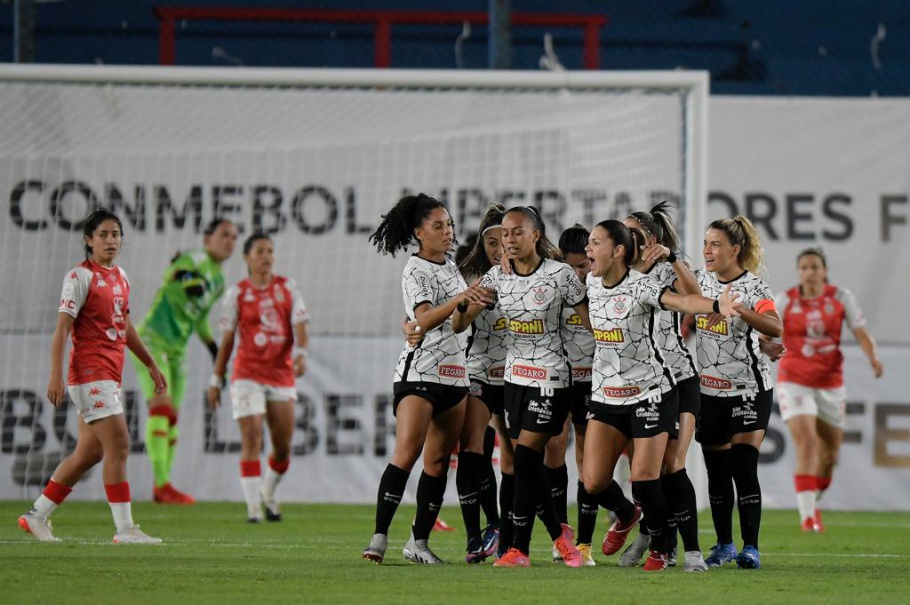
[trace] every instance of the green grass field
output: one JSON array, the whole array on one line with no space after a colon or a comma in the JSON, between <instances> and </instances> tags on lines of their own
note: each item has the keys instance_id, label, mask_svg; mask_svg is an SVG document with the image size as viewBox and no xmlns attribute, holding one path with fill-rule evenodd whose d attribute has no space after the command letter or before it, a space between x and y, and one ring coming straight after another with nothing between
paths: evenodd
<instances>
[{"instance_id":1,"label":"green grass field","mask_svg":"<svg viewBox=\"0 0 910 605\"><path fill-rule=\"evenodd\" d=\"M118 546L110 544L114 528L105 503L67 502L53 517L56 533L63 543L41 544L17 528L16 518L27 508L26 502L0 502L0 603L106 603L174 605L184 603L331 603L406 604L543 603L578 604L591 601L611 603L910 603L910 513L825 513L826 534L802 534L794 511L765 511L762 528L761 570L716 569L704 574L685 574L678 568L655 574L616 567L617 555L607 558L597 554L598 567L571 569L549 563L549 544L542 526L535 528L531 569L494 569L490 563L470 567L463 563L464 540L461 532L435 533L430 540L435 552L452 564L438 567L414 566L401 559L400 550L406 540L413 507L402 506L390 533L390 546L385 563L378 567L359 558L372 532L373 509L369 506L285 505L282 523L247 525L243 504L207 503L185 508L163 507L143 502L134 504L134 517L149 534L165 539L162 546ZM707 551L714 541L708 514L701 514L702 548ZM441 516L453 525L461 526L458 510L450 507ZM601 539L606 525L602 518L595 539Z\"/></svg>"}]
</instances>

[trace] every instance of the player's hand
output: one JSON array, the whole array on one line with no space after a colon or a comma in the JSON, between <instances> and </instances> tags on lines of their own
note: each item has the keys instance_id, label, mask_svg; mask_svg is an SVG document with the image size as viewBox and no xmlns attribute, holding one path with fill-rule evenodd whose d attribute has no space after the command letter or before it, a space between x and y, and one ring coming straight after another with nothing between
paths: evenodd
<instances>
[{"instance_id":1,"label":"player's hand","mask_svg":"<svg viewBox=\"0 0 910 605\"><path fill-rule=\"evenodd\" d=\"M719 304L720 314L723 318L735 317L740 316L741 304L737 302L740 293L731 292L732 284L728 285L717 299ZM714 325L713 323L708 325Z\"/></svg>"},{"instance_id":2,"label":"player's hand","mask_svg":"<svg viewBox=\"0 0 910 605\"><path fill-rule=\"evenodd\" d=\"M670 255L670 249L656 242L645 246L641 246L641 260L649 264L666 258Z\"/></svg>"},{"instance_id":3,"label":"player's hand","mask_svg":"<svg viewBox=\"0 0 910 605\"><path fill-rule=\"evenodd\" d=\"M786 348L782 342L773 342L772 340L761 337L759 339L760 349L772 362L776 362L786 354Z\"/></svg>"},{"instance_id":4,"label":"player's hand","mask_svg":"<svg viewBox=\"0 0 910 605\"><path fill-rule=\"evenodd\" d=\"M293 369L295 377L299 377L304 375L306 371L307 367L307 358L303 355L297 355L294 360L293 365Z\"/></svg>"},{"instance_id":5,"label":"player's hand","mask_svg":"<svg viewBox=\"0 0 910 605\"><path fill-rule=\"evenodd\" d=\"M411 347L416 346L423 339L424 335L419 324L416 320L409 320L402 323L402 330L406 338L407 344Z\"/></svg>"},{"instance_id":6,"label":"player's hand","mask_svg":"<svg viewBox=\"0 0 910 605\"><path fill-rule=\"evenodd\" d=\"M495 303L495 291L487 288L481 287L480 284L483 278L478 278L471 284L462 293L458 295L460 301L472 304L487 306Z\"/></svg>"},{"instance_id":7,"label":"player's hand","mask_svg":"<svg viewBox=\"0 0 910 605\"><path fill-rule=\"evenodd\" d=\"M159 369L156 364L153 363L149 368L149 372L155 386L154 394L159 396L166 394L168 385L166 379Z\"/></svg>"},{"instance_id":8,"label":"player's hand","mask_svg":"<svg viewBox=\"0 0 910 605\"><path fill-rule=\"evenodd\" d=\"M221 389L217 387L210 386L207 391L207 396L209 407L213 409L217 409L219 407L221 398Z\"/></svg>"},{"instance_id":9,"label":"player's hand","mask_svg":"<svg viewBox=\"0 0 910 605\"><path fill-rule=\"evenodd\" d=\"M512 271L511 263L510 262L510 258L506 252L504 252L500 260L500 267L504 275L511 275Z\"/></svg>"},{"instance_id":10,"label":"player's hand","mask_svg":"<svg viewBox=\"0 0 910 605\"><path fill-rule=\"evenodd\" d=\"M884 371L884 367L880 359L876 358L871 362L871 364L875 378L879 378L883 375Z\"/></svg>"},{"instance_id":11,"label":"player's hand","mask_svg":"<svg viewBox=\"0 0 910 605\"><path fill-rule=\"evenodd\" d=\"M51 376L47 389L47 396L49 400L54 406L55 408L59 408L65 400L65 386L62 376Z\"/></svg>"}]
</instances>

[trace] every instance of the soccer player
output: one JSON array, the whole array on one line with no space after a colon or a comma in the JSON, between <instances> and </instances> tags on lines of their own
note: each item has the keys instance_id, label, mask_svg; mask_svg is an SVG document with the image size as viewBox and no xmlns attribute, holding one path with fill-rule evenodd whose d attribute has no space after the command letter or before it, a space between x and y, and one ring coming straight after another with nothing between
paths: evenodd
<instances>
[{"instance_id":1,"label":"soccer player","mask_svg":"<svg viewBox=\"0 0 910 605\"><path fill-rule=\"evenodd\" d=\"M514 448L515 492L512 517L515 536L509 550L493 564L499 567L529 567L530 563L528 556L536 505L541 507L540 513L549 534L567 566L578 567L582 564L581 554L574 544L574 530L559 521L543 464L544 447L551 436L561 432L568 413L567 393L571 372L564 353L564 343L560 329L563 306L571 306L587 322L586 290L569 266L551 258L558 252L546 238L542 220L535 209L520 205L506 211L502 224L503 243L512 271L508 275L497 265L489 270L479 286L496 291L498 306L508 322L510 335L505 370L504 399L507 425ZM465 329L481 310L480 306L464 304L472 301L463 300L452 319L456 331Z\"/></svg>"},{"instance_id":2,"label":"soccer player","mask_svg":"<svg viewBox=\"0 0 910 605\"><path fill-rule=\"evenodd\" d=\"M130 284L125 271L114 264L122 246L122 222L113 212L101 209L94 212L84 221L83 232L86 260L70 271L64 279L57 322L51 345L51 366L47 397L57 409L66 402L66 392L77 409L78 436L75 450L59 464L42 493L27 512L18 519L19 526L40 541L60 541L53 535L49 517L70 493L77 482L90 468L103 461L102 478L116 528L113 542L120 544L158 544L162 540L145 535L133 521L126 463L129 451L129 435L120 397L125 347L129 348L148 368L156 396L166 393L167 381L130 322L129 307ZM63 375L65 345L68 335L72 340L66 390Z\"/></svg>"},{"instance_id":3,"label":"soccer player","mask_svg":"<svg viewBox=\"0 0 910 605\"><path fill-rule=\"evenodd\" d=\"M697 369L682 336L681 314L662 310L659 314L659 346L674 377L679 403L678 436L671 434L664 458L662 480L669 507L668 528L668 565L676 565L676 533L678 529L683 538L685 552L684 572L702 572L707 570L699 544L696 493L686 470L686 460L700 409L700 390ZM679 237L669 212L669 203L661 202L646 212L634 212L623 222L631 229L639 229L644 236L647 247L636 252L632 268L681 294L701 294L696 278L686 263L676 256L680 249ZM649 543L644 531L620 557L620 566L633 566L638 564Z\"/></svg>"},{"instance_id":4,"label":"soccer player","mask_svg":"<svg viewBox=\"0 0 910 605\"><path fill-rule=\"evenodd\" d=\"M701 411L696 436L702 446L708 478L709 499L717 541L706 561L709 567L718 567L735 560L739 568L752 569L760 567L759 542L762 498L758 475L759 449L767 430L773 399L773 387L768 360L761 352L759 334L774 338L781 336L782 323L776 309L771 291L758 274L762 266L763 252L756 229L745 216L713 221L706 231L703 250L705 266L696 272L702 292L707 296L714 296L730 286L739 296L736 306L739 316L729 320L704 314L696 319L697 350L701 389ZM732 538L732 516L735 483L743 548L738 554Z\"/></svg>"},{"instance_id":5,"label":"soccer player","mask_svg":"<svg viewBox=\"0 0 910 605\"><path fill-rule=\"evenodd\" d=\"M562 523L568 523L567 503L568 493L568 472L566 460L570 426L574 428L575 439L574 446L575 460L579 477L582 475L584 438L587 421L588 404L591 394L592 358L595 344L592 334L573 307L564 307L562 314L562 337L568 362L571 368L572 379L567 398L570 416L561 433L548 441L544 455L545 470L549 479L558 517ZM560 236L558 246L564 262L570 266L581 283L585 283L590 270L590 263L585 253L589 231L579 223L565 230ZM583 566L596 566L591 553L591 544L578 542L577 546L583 557ZM555 563L561 561L561 554L554 548L551 555ZM583 484L579 478L578 490Z\"/></svg>"},{"instance_id":6,"label":"soccer player","mask_svg":"<svg viewBox=\"0 0 910 605\"><path fill-rule=\"evenodd\" d=\"M510 520L514 484L513 455L507 433L503 431L500 443L500 460L502 475L502 513L499 517L496 505L496 480L488 450L488 426L494 417L499 423L504 416L503 397L503 377L505 368L507 328L505 319L495 304L480 311L473 322L468 343L466 361L470 385L463 427L459 442L458 463L456 481L467 538L466 563L479 563L496 552L501 529L506 543L510 543L512 527ZM481 220L478 236L474 245L459 265L459 269L466 280L472 281L484 275L490 268L499 264L503 254L501 225L505 208L499 205L491 205ZM489 500L483 508L487 513L487 527L481 531L479 513L485 497ZM491 520L490 513L498 514Z\"/></svg>"},{"instance_id":7,"label":"soccer player","mask_svg":"<svg viewBox=\"0 0 910 605\"><path fill-rule=\"evenodd\" d=\"M267 521L281 521L281 515L275 489L289 468L292 436L294 429L294 408L297 397L295 379L306 372L308 348L308 313L296 281L272 273L274 250L272 240L266 234L253 234L243 244L243 255L248 268L248 277L230 288L225 296L219 324L223 337L216 358L208 392L209 403L212 408L218 408L228 360L238 339L230 386L233 417L239 424L241 436L240 472L242 489L247 508L247 521L253 523L261 522L263 506ZM267 421L272 449L264 479L262 475L260 456L263 444L263 415Z\"/></svg>"},{"instance_id":8,"label":"soccer player","mask_svg":"<svg viewBox=\"0 0 910 605\"><path fill-rule=\"evenodd\" d=\"M154 474L153 500L162 504L188 505L195 502L193 497L174 488L169 480L174 462L178 433L177 421L185 390L186 378L186 351L189 338L195 332L210 351L214 360L217 348L208 319L209 311L224 291L224 280L220 265L232 255L237 237L237 228L228 219L215 219L204 229L203 250L178 253L165 271L163 282L148 313L136 329L169 382L168 394L156 395L151 377L135 356L130 356L136 368L139 385L147 402L149 412L146 427L146 449Z\"/></svg>"},{"instance_id":9,"label":"soccer player","mask_svg":"<svg viewBox=\"0 0 910 605\"><path fill-rule=\"evenodd\" d=\"M861 309L850 291L828 283L828 273L826 259L821 249L811 248L801 252L796 259L800 284L777 296L775 304L782 316L784 329L783 344L787 352L780 363L778 375L778 396L782 417L787 424L796 449L795 484L802 531L824 531L817 499L830 485L844 432L846 393L843 381L843 356L840 349L843 322L852 330L876 377L882 376L884 369L874 340L867 330Z\"/></svg>"},{"instance_id":10,"label":"soccer player","mask_svg":"<svg viewBox=\"0 0 910 605\"><path fill-rule=\"evenodd\" d=\"M424 467L417 486L417 512L410 536L403 550L405 559L415 563L434 565L444 562L428 548L428 539L444 497L450 456L462 431L469 383L465 359L466 337L453 332L451 317L456 306L466 296L483 306L493 302L490 296L477 296L477 288L467 294L467 286L456 266L448 257L455 240L452 220L443 203L424 194L404 196L384 217L370 239L380 252L394 254L417 240L418 250L407 262L402 277L402 288L405 311L410 320L416 320L425 337L414 345L408 344L399 356L393 383L393 412L396 418L396 437L393 455L379 482L374 533L362 557L381 564L388 546L388 529L403 495L411 471L422 451Z\"/></svg>"},{"instance_id":11,"label":"soccer player","mask_svg":"<svg viewBox=\"0 0 910 605\"><path fill-rule=\"evenodd\" d=\"M633 495L640 502L651 543L651 552L643 567L647 571L661 571L667 567L666 525L667 503L662 487L661 472L669 436L677 434L678 400L674 377L660 346L658 313L663 309L689 313L718 313L727 318L735 314L728 288L715 301L696 294L682 295L673 292L670 286L630 269L637 247L644 242L633 238L633 232L620 221L608 220L598 224L591 234L587 250L592 276L588 290L590 314L596 345L594 356L593 387L584 453L584 502L594 497L600 505L617 513L619 520L604 539L604 551L616 552L625 540L619 533L628 533L640 515L623 496L613 477L616 462L630 441L634 443L631 472ZM652 251L645 249L644 253L648 259Z\"/></svg>"}]
</instances>

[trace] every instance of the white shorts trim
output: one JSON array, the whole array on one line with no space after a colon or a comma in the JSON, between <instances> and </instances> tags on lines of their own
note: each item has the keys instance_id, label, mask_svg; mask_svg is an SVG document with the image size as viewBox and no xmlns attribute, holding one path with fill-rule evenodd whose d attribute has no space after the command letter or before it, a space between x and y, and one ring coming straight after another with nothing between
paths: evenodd
<instances>
[{"instance_id":1,"label":"white shorts trim","mask_svg":"<svg viewBox=\"0 0 910 605\"><path fill-rule=\"evenodd\" d=\"M233 418L236 420L243 417L266 414L266 402L295 402L297 398L296 387L280 387L262 384L251 380L236 380L231 382L230 391Z\"/></svg>"},{"instance_id":2,"label":"white shorts trim","mask_svg":"<svg viewBox=\"0 0 910 605\"><path fill-rule=\"evenodd\" d=\"M777 394L782 418L785 422L798 415L809 415L814 416L833 426L843 429L845 425L846 395L846 390L844 386L831 389L819 389L788 382L777 383Z\"/></svg>"},{"instance_id":3,"label":"white shorts trim","mask_svg":"<svg viewBox=\"0 0 910 605\"><path fill-rule=\"evenodd\" d=\"M121 387L117 382L108 380L92 382L78 385L71 385L67 387L70 399L76 408L78 413L86 423L90 424L96 421L107 417L124 413L121 401Z\"/></svg>"}]
</instances>

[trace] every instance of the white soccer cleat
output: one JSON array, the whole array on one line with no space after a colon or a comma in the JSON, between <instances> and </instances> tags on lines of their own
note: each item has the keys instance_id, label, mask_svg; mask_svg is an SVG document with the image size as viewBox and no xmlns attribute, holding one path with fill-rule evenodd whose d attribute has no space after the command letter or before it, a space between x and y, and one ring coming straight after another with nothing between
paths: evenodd
<instances>
[{"instance_id":1,"label":"white soccer cleat","mask_svg":"<svg viewBox=\"0 0 910 605\"><path fill-rule=\"evenodd\" d=\"M265 512L266 521L275 522L281 521L281 514L279 505L275 496L274 492L268 493L263 486L260 491L263 505Z\"/></svg>"},{"instance_id":2,"label":"white soccer cleat","mask_svg":"<svg viewBox=\"0 0 910 605\"><path fill-rule=\"evenodd\" d=\"M700 551L685 551L684 555L685 561L683 571L686 572L708 572L708 567Z\"/></svg>"},{"instance_id":3,"label":"white soccer cleat","mask_svg":"<svg viewBox=\"0 0 910 605\"><path fill-rule=\"evenodd\" d=\"M162 540L148 535L141 531L138 525L133 525L121 532L117 532L113 539L113 544L143 544L154 545L161 544Z\"/></svg>"},{"instance_id":4,"label":"white soccer cleat","mask_svg":"<svg viewBox=\"0 0 910 605\"><path fill-rule=\"evenodd\" d=\"M49 519L40 517L29 511L18 518L18 524L24 531L33 535L38 541L45 542L58 542L63 541L53 535L51 523Z\"/></svg>"},{"instance_id":5,"label":"white soccer cleat","mask_svg":"<svg viewBox=\"0 0 910 605\"><path fill-rule=\"evenodd\" d=\"M384 555L387 549L388 537L383 534L374 534L370 541L370 545L363 551L362 556L365 559L372 561L377 564L381 564L384 559Z\"/></svg>"},{"instance_id":6,"label":"white soccer cleat","mask_svg":"<svg viewBox=\"0 0 910 605\"><path fill-rule=\"evenodd\" d=\"M437 565L444 564L444 561L437 556L428 548L427 540L415 540L412 533L402 552L405 559L414 563L429 565Z\"/></svg>"}]
</instances>

